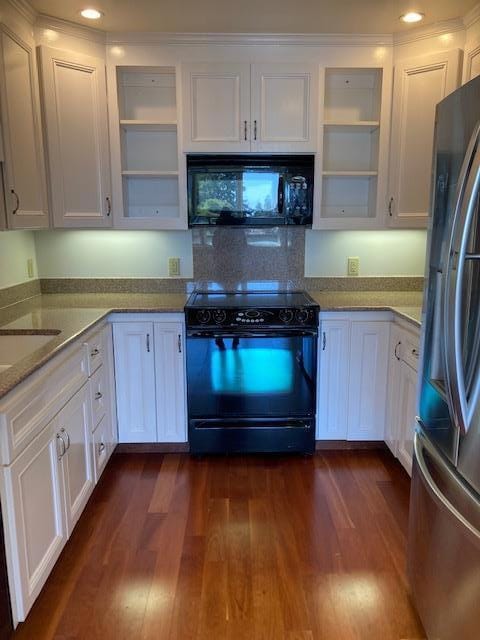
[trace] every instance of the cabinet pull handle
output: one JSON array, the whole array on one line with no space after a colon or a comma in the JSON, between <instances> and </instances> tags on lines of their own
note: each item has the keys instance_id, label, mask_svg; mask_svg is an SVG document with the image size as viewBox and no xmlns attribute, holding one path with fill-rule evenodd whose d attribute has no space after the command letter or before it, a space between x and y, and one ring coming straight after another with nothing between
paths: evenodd
<instances>
[{"instance_id":1,"label":"cabinet pull handle","mask_svg":"<svg viewBox=\"0 0 480 640\"><path fill-rule=\"evenodd\" d=\"M66 446L65 442L63 438L60 434L57 434L57 441L60 441L62 445L61 451L59 455L58 456L58 460L61 460L64 455L65 455L66 451Z\"/></svg>"},{"instance_id":2,"label":"cabinet pull handle","mask_svg":"<svg viewBox=\"0 0 480 640\"><path fill-rule=\"evenodd\" d=\"M393 207L394 199L392 196L389 201L388 208L388 212L390 217L394 216L393 215Z\"/></svg>"},{"instance_id":3,"label":"cabinet pull handle","mask_svg":"<svg viewBox=\"0 0 480 640\"><path fill-rule=\"evenodd\" d=\"M94 348L91 352L91 357L95 357L95 356L99 355L100 352L98 348Z\"/></svg>"},{"instance_id":4,"label":"cabinet pull handle","mask_svg":"<svg viewBox=\"0 0 480 640\"><path fill-rule=\"evenodd\" d=\"M99 455L102 454L105 449L106 448L105 443L101 442L98 447L98 451Z\"/></svg>"},{"instance_id":5,"label":"cabinet pull handle","mask_svg":"<svg viewBox=\"0 0 480 640\"><path fill-rule=\"evenodd\" d=\"M247 138L247 120L244 120L244 139L246 142Z\"/></svg>"},{"instance_id":6,"label":"cabinet pull handle","mask_svg":"<svg viewBox=\"0 0 480 640\"><path fill-rule=\"evenodd\" d=\"M108 218L111 214L111 200L109 196L106 197L107 206L107 210L106 214Z\"/></svg>"},{"instance_id":7,"label":"cabinet pull handle","mask_svg":"<svg viewBox=\"0 0 480 640\"><path fill-rule=\"evenodd\" d=\"M178 334L177 342L178 348L178 353L182 353L182 343L181 334Z\"/></svg>"},{"instance_id":8,"label":"cabinet pull handle","mask_svg":"<svg viewBox=\"0 0 480 640\"><path fill-rule=\"evenodd\" d=\"M414 348L412 350L412 355L417 358L419 358L419 354L420 355L418 350Z\"/></svg>"},{"instance_id":9,"label":"cabinet pull handle","mask_svg":"<svg viewBox=\"0 0 480 640\"><path fill-rule=\"evenodd\" d=\"M148 354L150 351L150 335L148 332L146 335L146 347Z\"/></svg>"},{"instance_id":10,"label":"cabinet pull handle","mask_svg":"<svg viewBox=\"0 0 480 640\"><path fill-rule=\"evenodd\" d=\"M67 438L66 449L68 451L70 447L71 442L70 441L70 437L68 433L69 432L66 432L65 428L61 428L60 431L61 434L65 434L66 438ZM64 438L61 435L62 439Z\"/></svg>"},{"instance_id":11,"label":"cabinet pull handle","mask_svg":"<svg viewBox=\"0 0 480 640\"><path fill-rule=\"evenodd\" d=\"M401 345L402 344L399 340L395 346L394 354L397 360L400 361L401 358L399 356L397 351L398 349Z\"/></svg>"},{"instance_id":12,"label":"cabinet pull handle","mask_svg":"<svg viewBox=\"0 0 480 640\"><path fill-rule=\"evenodd\" d=\"M323 331L322 336L322 351L325 351L326 349L326 333L327 332Z\"/></svg>"},{"instance_id":13,"label":"cabinet pull handle","mask_svg":"<svg viewBox=\"0 0 480 640\"><path fill-rule=\"evenodd\" d=\"M94 397L96 401L97 400L101 400L99 399L103 398L103 394L100 392L96 392Z\"/></svg>"},{"instance_id":14,"label":"cabinet pull handle","mask_svg":"<svg viewBox=\"0 0 480 640\"><path fill-rule=\"evenodd\" d=\"M16 192L14 189L11 189L11 192L14 197L15 197L16 203L14 208L12 211L12 213L13 215L17 213L18 212L20 203L18 194Z\"/></svg>"},{"instance_id":15,"label":"cabinet pull handle","mask_svg":"<svg viewBox=\"0 0 480 640\"><path fill-rule=\"evenodd\" d=\"M254 139L256 142L257 138L257 120L254 120Z\"/></svg>"}]
</instances>

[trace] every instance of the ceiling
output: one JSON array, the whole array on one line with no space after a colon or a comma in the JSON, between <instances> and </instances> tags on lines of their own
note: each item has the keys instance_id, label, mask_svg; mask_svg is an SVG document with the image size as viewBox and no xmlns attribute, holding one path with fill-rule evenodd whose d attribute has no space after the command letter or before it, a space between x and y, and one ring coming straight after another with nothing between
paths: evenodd
<instances>
[{"instance_id":1,"label":"ceiling","mask_svg":"<svg viewBox=\"0 0 480 640\"><path fill-rule=\"evenodd\" d=\"M413 27L400 22L398 18L401 14L414 9L425 13L424 25L463 16L477 4L478 0L31 0L31 4L41 13L109 31L139 31L227 33L389 33L408 30ZM106 15L99 21L86 20L79 15L80 9L92 7L102 10Z\"/></svg>"}]
</instances>

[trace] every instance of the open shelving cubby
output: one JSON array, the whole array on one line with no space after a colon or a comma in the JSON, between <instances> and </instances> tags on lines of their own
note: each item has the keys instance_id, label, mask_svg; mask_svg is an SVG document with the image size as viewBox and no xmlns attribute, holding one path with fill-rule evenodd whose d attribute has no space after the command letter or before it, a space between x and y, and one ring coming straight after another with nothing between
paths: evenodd
<instances>
[{"instance_id":1,"label":"open shelving cubby","mask_svg":"<svg viewBox=\"0 0 480 640\"><path fill-rule=\"evenodd\" d=\"M118 100L119 104L121 152L121 167L125 218L138 218L165 218L177 219L179 214L177 110L176 89L176 73L174 67L121 67L117 69L118 77Z\"/></svg>"},{"instance_id":2,"label":"open shelving cubby","mask_svg":"<svg viewBox=\"0 0 480 640\"><path fill-rule=\"evenodd\" d=\"M321 217L329 219L356 218L374 218L376 213L377 187L382 70L372 68L327 68L325 74L323 138L322 196Z\"/></svg>"}]
</instances>

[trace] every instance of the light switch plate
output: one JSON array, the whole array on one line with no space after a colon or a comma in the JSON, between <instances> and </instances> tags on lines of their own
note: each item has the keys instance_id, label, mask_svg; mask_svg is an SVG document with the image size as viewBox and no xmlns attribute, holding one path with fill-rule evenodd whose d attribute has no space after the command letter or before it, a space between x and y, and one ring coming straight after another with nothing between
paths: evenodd
<instances>
[{"instance_id":1,"label":"light switch plate","mask_svg":"<svg viewBox=\"0 0 480 640\"><path fill-rule=\"evenodd\" d=\"M359 276L359 257L349 257L348 260L348 265L347 270L348 276Z\"/></svg>"},{"instance_id":2,"label":"light switch plate","mask_svg":"<svg viewBox=\"0 0 480 640\"><path fill-rule=\"evenodd\" d=\"M178 257L170 257L168 260L168 270L169 276L180 276L180 258Z\"/></svg>"}]
</instances>

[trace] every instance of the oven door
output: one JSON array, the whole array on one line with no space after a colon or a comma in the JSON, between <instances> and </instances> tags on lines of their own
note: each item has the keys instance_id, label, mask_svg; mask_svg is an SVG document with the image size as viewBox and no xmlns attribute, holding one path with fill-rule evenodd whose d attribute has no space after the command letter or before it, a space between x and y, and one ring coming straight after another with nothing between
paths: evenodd
<instances>
[{"instance_id":1,"label":"oven door","mask_svg":"<svg viewBox=\"0 0 480 640\"><path fill-rule=\"evenodd\" d=\"M187 343L187 369L190 448L194 452L217 451L312 451L314 444L316 394L316 369L317 331L261 333L214 333L207 331L189 332Z\"/></svg>"}]
</instances>

